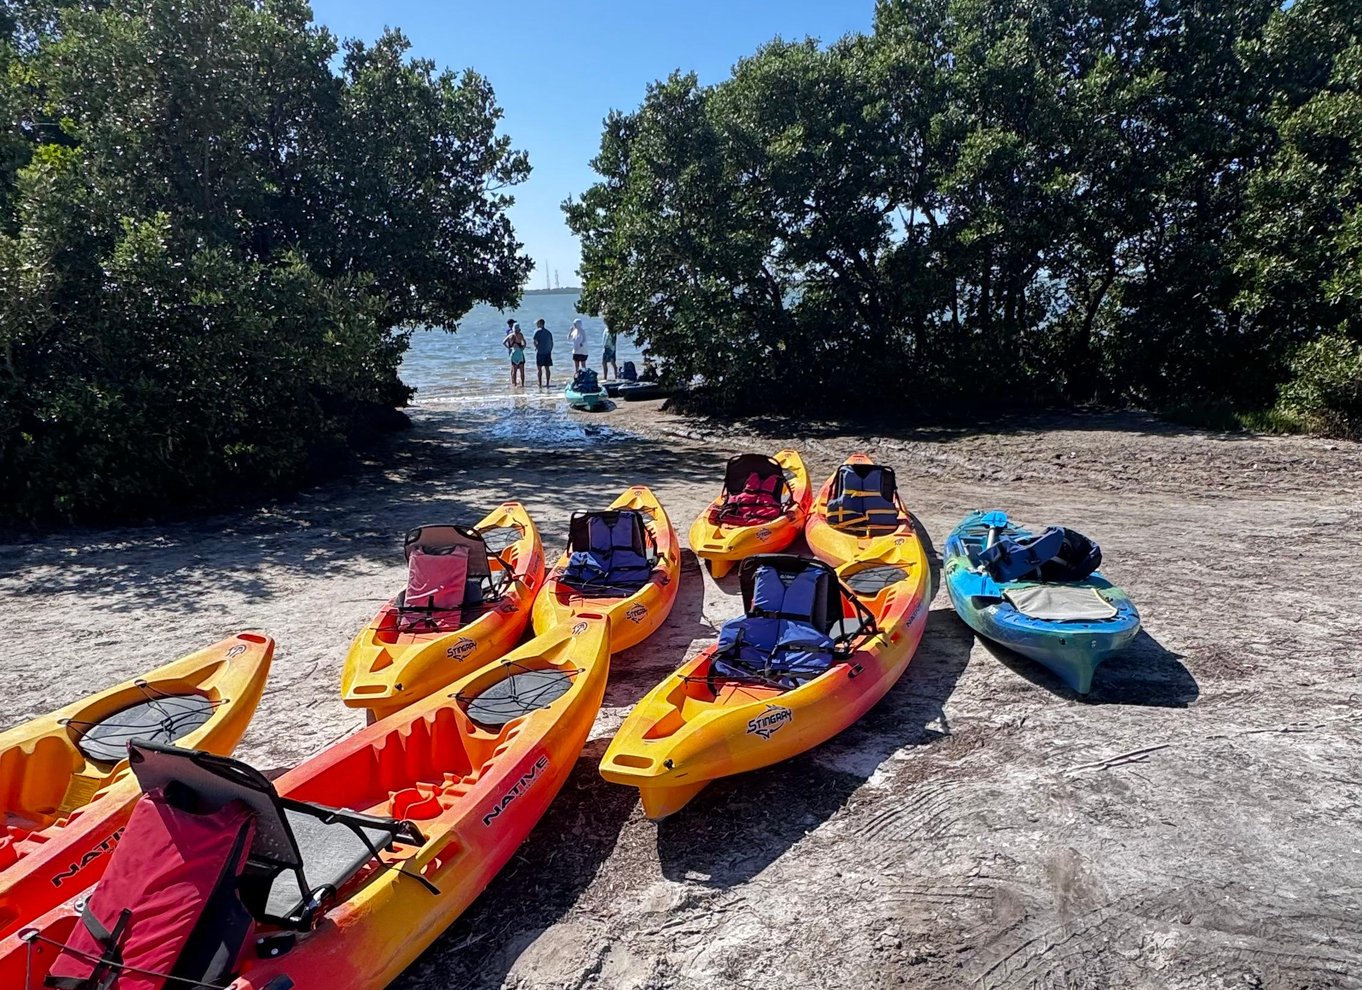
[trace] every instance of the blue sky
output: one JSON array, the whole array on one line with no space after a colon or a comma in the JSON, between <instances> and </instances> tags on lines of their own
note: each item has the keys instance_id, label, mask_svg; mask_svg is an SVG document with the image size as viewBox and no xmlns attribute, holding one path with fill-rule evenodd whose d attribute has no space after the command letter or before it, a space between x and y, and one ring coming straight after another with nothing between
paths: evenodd
<instances>
[{"instance_id":1,"label":"blue sky","mask_svg":"<svg viewBox=\"0 0 1362 990\"><path fill-rule=\"evenodd\" d=\"M474 68L491 80L504 111L503 130L529 155L534 171L528 182L516 188L512 221L537 266L530 287L544 286L544 266L558 271L562 284L577 284L578 244L566 227L558 204L589 186L595 176L588 164L598 148L602 120L610 109L633 110L643 98L646 84L677 69L696 71L705 84L722 80L736 60L777 35L791 40L810 36L829 42L850 31L870 30L874 0L580 0L493 2L391 0L313 0L314 16L340 36L374 40L387 25L402 29L412 41L414 54L434 59L440 67Z\"/></svg>"}]
</instances>

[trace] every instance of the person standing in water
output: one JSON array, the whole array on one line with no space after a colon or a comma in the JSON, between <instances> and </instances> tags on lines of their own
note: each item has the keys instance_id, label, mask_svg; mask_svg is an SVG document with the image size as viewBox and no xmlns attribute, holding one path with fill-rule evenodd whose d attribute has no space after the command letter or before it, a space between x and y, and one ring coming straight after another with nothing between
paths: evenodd
<instances>
[{"instance_id":1,"label":"person standing in water","mask_svg":"<svg viewBox=\"0 0 1362 990\"><path fill-rule=\"evenodd\" d=\"M604 330L603 338L602 365L602 379L618 378L618 367L616 361L616 349L617 341L615 331L607 325Z\"/></svg>"},{"instance_id":2,"label":"person standing in water","mask_svg":"<svg viewBox=\"0 0 1362 990\"><path fill-rule=\"evenodd\" d=\"M588 356L586 349L586 338L581 319L579 318L573 320L568 336L572 349L574 375L587 367Z\"/></svg>"},{"instance_id":3,"label":"person standing in water","mask_svg":"<svg viewBox=\"0 0 1362 990\"><path fill-rule=\"evenodd\" d=\"M503 343L509 352L511 364L511 381L512 387L518 386L525 387L526 340L518 323L508 319L508 329L506 337Z\"/></svg>"},{"instance_id":4,"label":"person standing in water","mask_svg":"<svg viewBox=\"0 0 1362 990\"><path fill-rule=\"evenodd\" d=\"M551 381L553 334L546 328L544 318L536 319L536 328L532 338L536 352L536 359L538 382L540 388L549 388Z\"/></svg>"}]
</instances>

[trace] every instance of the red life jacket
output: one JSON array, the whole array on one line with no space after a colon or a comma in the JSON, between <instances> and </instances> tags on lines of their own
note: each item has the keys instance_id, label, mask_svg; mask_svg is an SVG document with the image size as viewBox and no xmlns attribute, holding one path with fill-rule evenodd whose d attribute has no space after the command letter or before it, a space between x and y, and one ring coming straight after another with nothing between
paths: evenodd
<instances>
[{"instance_id":1,"label":"red life jacket","mask_svg":"<svg viewBox=\"0 0 1362 990\"><path fill-rule=\"evenodd\" d=\"M763 479L754 471L748 478L741 492L729 495L722 506L715 510L712 521L718 524L745 526L768 522L778 517L784 511L776 495L781 479L773 474Z\"/></svg>"},{"instance_id":2,"label":"red life jacket","mask_svg":"<svg viewBox=\"0 0 1362 990\"><path fill-rule=\"evenodd\" d=\"M208 983L224 982L233 971L251 929L251 919L237 896L236 881L246 863L255 829L255 815L244 803L235 800L214 812L199 815L174 806L158 788L138 800L124 834L67 945L50 970L44 985L59 990L164 990L170 976Z\"/></svg>"}]
</instances>

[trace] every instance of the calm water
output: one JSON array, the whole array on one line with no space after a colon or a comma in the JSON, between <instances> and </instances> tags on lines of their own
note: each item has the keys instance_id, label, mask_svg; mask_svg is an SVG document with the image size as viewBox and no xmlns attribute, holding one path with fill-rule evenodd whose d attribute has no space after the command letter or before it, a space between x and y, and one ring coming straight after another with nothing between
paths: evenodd
<instances>
[{"instance_id":1,"label":"calm water","mask_svg":"<svg viewBox=\"0 0 1362 990\"><path fill-rule=\"evenodd\" d=\"M525 296L521 309L502 312L484 304L474 308L460 324L457 334L436 330L418 331L411 337L411 347L404 357L400 372L403 382L418 389L413 404L465 404L507 399L517 396L537 397L545 394L537 388L532 343L527 350L526 388L511 390L509 354L502 345L507 319L517 319L529 342L536 319L543 318L555 338L552 398L562 401L562 388L571 378L571 348L566 335L573 319L580 317L586 330L590 367L600 373L601 342L604 325L599 318L583 316L574 310L578 295ZM620 336L617 349L618 364L631 360L643 367L637 346Z\"/></svg>"}]
</instances>

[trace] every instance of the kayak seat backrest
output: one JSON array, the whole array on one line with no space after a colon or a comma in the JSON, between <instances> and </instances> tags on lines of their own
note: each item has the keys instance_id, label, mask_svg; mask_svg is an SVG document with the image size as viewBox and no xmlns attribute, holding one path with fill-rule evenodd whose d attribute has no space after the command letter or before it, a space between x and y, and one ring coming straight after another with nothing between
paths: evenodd
<instances>
[{"instance_id":1,"label":"kayak seat backrest","mask_svg":"<svg viewBox=\"0 0 1362 990\"><path fill-rule=\"evenodd\" d=\"M484 539L475 529L451 524L423 525L409 532L404 539L404 554L409 563L414 554L438 555L451 553L461 546L466 550L467 570L464 595L461 605L465 606L482 603L487 597L495 597L499 590L495 586L487 547ZM404 597L400 607L409 607Z\"/></svg>"},{"instance_id":2,"label":"kayak seat backrest","mask_svg":"<svg viewBox=\"0 0 1362 990\"><path fill-rule=\"evenodd\" d=\"M875 533L891 532L899 526L900 518L894 472L890 468L869 464L843 464L838 470L832 493L827 505L827 517L829 524L838 529Z\"/></svg>"},{"instance_id":3,"label":"kayak seat backrest","mask_svg":"<svg viewBox=\"0 0 1362 990\"><path fill-rule=\"evenodd\" d=\"M565 583L582 588L594 588L610 592L628 594L641 588L652 576L653 564L648 555L647 533L642 514L636 510L621 509L574 514L570 523L569 542L569 560L560 578Z\"/></svg>"},{"instance_id":4,"label":"kayak seat backrest","mask_svg":"<svg viewBox=\"0 0 1362 990\"><path fill-rule=\"evenodd\" d=\"M637 381L638 377L638 373L634 362L630 360L626 360L623 364L620 370L620 376L622 380L629 382Z\"/></svg>"},{"instance_id":5,"label":"kayak seat backrest","mask_svg":"<svg viewBox=\"0 0 1362 990\"><path fill-rule=\"evenodd\" d=\"M408 581L404 599L404 609L445 610L462 609L467 591L469 556L467 546L456 546L446 551L429 553L419 546L408 556Z\"/></svg>"},{"instance_id":6,"label":"kayak seat backrest","mask_svg":"<svg viewBox=\"0 0 1362 990\"><path fill-rule=\"evenodd\" d=\"M425 840L411 823L280 797L269 780L248 765L228 757L172 747L135 743L129 745L131 765L143 789L172 789L192 795L200 809L211 810L236 802L249 808L256 827L239 887L241 900L255 919L304 932L312 927L317 913L344 883L397 841L420 846Z\"/></svg>"},{"instance_id":7,"label":"kayak seat backrest","mask_svg":"<svg viewBox=\"0 0 1362 990\"><path fill-rule=\"evenodd\" d=\"M590 369L583 369L574 376L572 383L572 390L581 393L590 393L600 391L597 373Z\"/></svg>"},{"instance_id":8,"label":"kayak seat backrest","mask_svg":"<svg viewBox=\"0 0 1362 990\"><path fill-rule=\"evenodd\" d=\"M1040 580L1048 582L1074 582L1084 580L1101 566L1102 556L1100 546L1094 541L1073 529L1063 528L1063 540L1058 551L1049 559L1040 565Z\"/></svg>"},{"instance_id":9,"label":"kayak seat backrest","mask_svg":"<svg viewBox=\"0 0 1362 990\"><path fill-rule=\"evenodd\" d=\"M1057 527L1049 527L1038 536L1026 537L1001 536L992 546L982 550L978 555L979 563L986 568L995 581L1006 582L1022 580L1028 578L1040 580L1042 566L1059 554L1064 543L1066 531Z\"/></svg>"},{"instance_id":10,"label":"kayak seat backrest","mask_svg":"<svg viewBox=\"0 0 1362 990\"><path fill-rule=\"evenodd\" d=\"M193 807L192 795L176 795L173 787L152 789L137 802L105 872L85 906L63 951L49 970L43 985L58 990L104 990L108 987L162 987L160 978L150 983L146 974L164 974L166 986L222 986L231 981L254 924L236 893L254 835L255 823L250 807L235 800L210 810Z\"/></svg>"},{"instance_id":11,"label":"kayak seat backrest","mask_svg":"<svg viewBox=\"0 0 1362 990\"><path fill-rule=\"evenodd\" d=\"M833 582L827 569L817 565L797 570L782 570L771 563L756 567L747 614L722 626L710 674L737 679L760 679L788 689L829 669L834 661L835 642L830 635L830 592Z\"/></svg>"}]
</instances>

